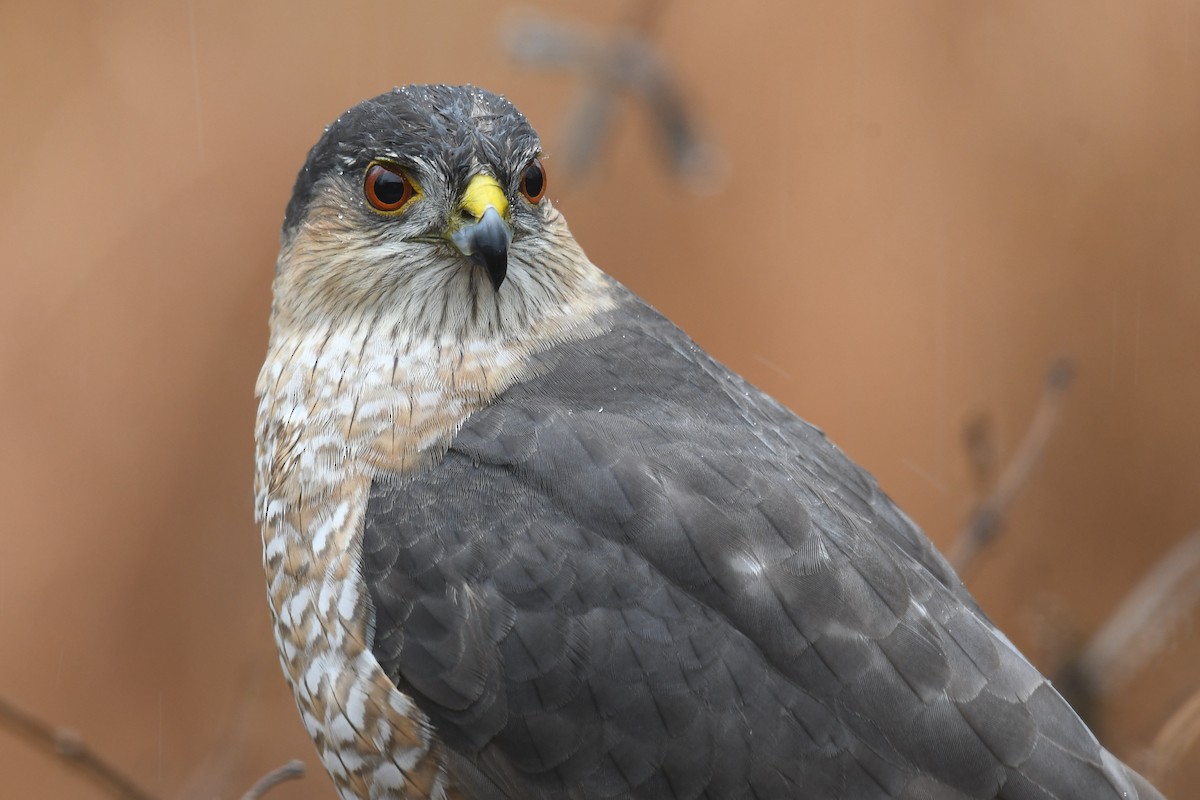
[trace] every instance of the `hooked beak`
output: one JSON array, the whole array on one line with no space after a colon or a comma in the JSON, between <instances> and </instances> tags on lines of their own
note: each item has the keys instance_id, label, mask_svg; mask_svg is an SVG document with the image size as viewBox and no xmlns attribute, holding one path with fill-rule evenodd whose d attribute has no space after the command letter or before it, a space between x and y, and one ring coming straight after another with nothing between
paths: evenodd
<instances>
[{"instance_id":1,"label":"hooked beak","mask_svg":"<svg viewBox=\"0 0 1200 800\"><path fill-rule=\"evenodd\" d=\"M457 228L453 223L448 237L460 252L475 264L484 268L495 290L499 290L506 276L508 248L512 239L512 228L503 216L508 211L508 201L496 179L489 175L480 174L472 178L459 205L459 215Z\"/></svg>"}]
</instances>

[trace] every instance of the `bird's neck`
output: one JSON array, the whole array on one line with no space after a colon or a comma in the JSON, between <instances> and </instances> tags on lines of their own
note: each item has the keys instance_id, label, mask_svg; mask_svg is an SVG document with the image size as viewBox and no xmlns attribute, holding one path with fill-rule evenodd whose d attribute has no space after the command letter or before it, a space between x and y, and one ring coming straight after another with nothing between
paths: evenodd
<instances>
[{"instance_id":1,"label":"bird's neck","mask_svg":"<svg viewBox=\"0 0 1200 800\"><path fill-rule=\"evenodd\" d=\"M385 314L372 316L371 325L350 316L307 326L273 330L268 355L255 390L259 400L257 427L256 511L262 522L303 501L319 501L360 476L368 481L380 474L399 476L428 465L441 457L464 420L528 373L534 355L561 341L594 335L596 317L611 305L608 282L597 270L598 282L576 302L552 309L519 335L494 333L468 338L422 338L405 335L403 327Z\"/></svg>"},{"instance_id":2,"label":"bird's neck","mask_svg":"<svg viewBox=\"0 0 1200 800\"><path fill-rule=\"evenodd\" d=\"M382 474L401 475L431 463L442 455L464 420L526 374L533 355L553 341L589 335L588 316L566 308L525 337L497 335L451 340L407 337L388 315L372 316L373 325L349 316L322 325L274 328L267 360L258 382L257 513L262 523L264 567L268 577L268 596L282 665L326 764L335 764L334 778L343 797L363 796L393 764L405 764L403 797L457 797L444 789L446 756L441 744L427 735L428 722L383 672L371 652L369 598L358 572L364 518L373 479ZM353 729L390 731L385 752L347 767L329 731ZM328 672L314 677L312 664L326 665ZM362 708L360 720L340 709Z\"/></svg>"}]
</instances>

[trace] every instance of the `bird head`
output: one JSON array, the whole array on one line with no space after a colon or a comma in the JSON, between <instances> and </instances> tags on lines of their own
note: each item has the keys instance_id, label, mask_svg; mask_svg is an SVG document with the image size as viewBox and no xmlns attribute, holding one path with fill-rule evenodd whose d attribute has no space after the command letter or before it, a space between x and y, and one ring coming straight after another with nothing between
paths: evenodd
<instances>
[{"instance_id":1,"label":"bird head","mask_svg":"<svg viewBox=\"0 0 1200 800\"><path fill-rule=\"evenodd\" d=\"M441 338L530 326L540 311L564 300L576 278L590 266L546 196L547 179L538 136L525 118L507 99L474 87L430 85L398 88L353 107L326 129L300 170L286 214L275 285L276 317L284 315L292 325L337 317L397 315L393 322L411 332Z\"/></svg>"}]
</instances>

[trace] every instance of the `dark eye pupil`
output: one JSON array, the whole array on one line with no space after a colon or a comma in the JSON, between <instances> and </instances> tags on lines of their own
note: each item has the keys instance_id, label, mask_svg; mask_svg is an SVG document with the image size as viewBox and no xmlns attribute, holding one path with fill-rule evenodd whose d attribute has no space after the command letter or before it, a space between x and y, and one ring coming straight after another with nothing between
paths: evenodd
<instances>
[{"instance_id":1,"label":"dark eye pupil","mask_svg":"<svg viewBox=\"0 0 1200 800\"><path fill-rule=\"evenodd\" d=\"M536 197L542 193L544 182L544 175L540 166L536 164L531 164L524 173L523 180L525 192L529 197Z\"/></svg>"},{"instance_id":2,"label":"dark eye pupil","mask_svg":"<svg viewBox=\"0 0 1200 800\"><path fill-rule=\"evenodd\" d=\"M400 202L404 197L406 189L404 178L389 171L381 169L377 174L373 186L375 194L381 203L388 205Z\"/></svg>"}]
</instances>

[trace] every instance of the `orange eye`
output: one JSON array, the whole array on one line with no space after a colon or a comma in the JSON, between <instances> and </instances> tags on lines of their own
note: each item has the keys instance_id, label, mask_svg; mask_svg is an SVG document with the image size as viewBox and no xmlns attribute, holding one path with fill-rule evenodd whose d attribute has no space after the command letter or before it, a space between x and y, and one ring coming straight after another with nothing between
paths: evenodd
<instances>
[{"instance_id":1,"label":"orange eye","mask_svg":"<svg viewBox=\"0 0 1200 800\"><path fill-rule=\"evenodd\" d=\"M545 171L539 159L535 158L525 169L521 176L520 189L523 195L532 203L537 204L544 195L547 183Z\"/></svg>"},{"instance_id":2,"label":"orange eye","mask_svg":"<svg viewBox=\"0 0 1200 800\"><path fill-rule=\"evenodd\" d=\"M367 168L364 190L366 198L371 205L379 211L389 213L401 209L415 194L414 186L408 177L398 167L380 162L374 162Z\"/></svg>"}]
</instances>

